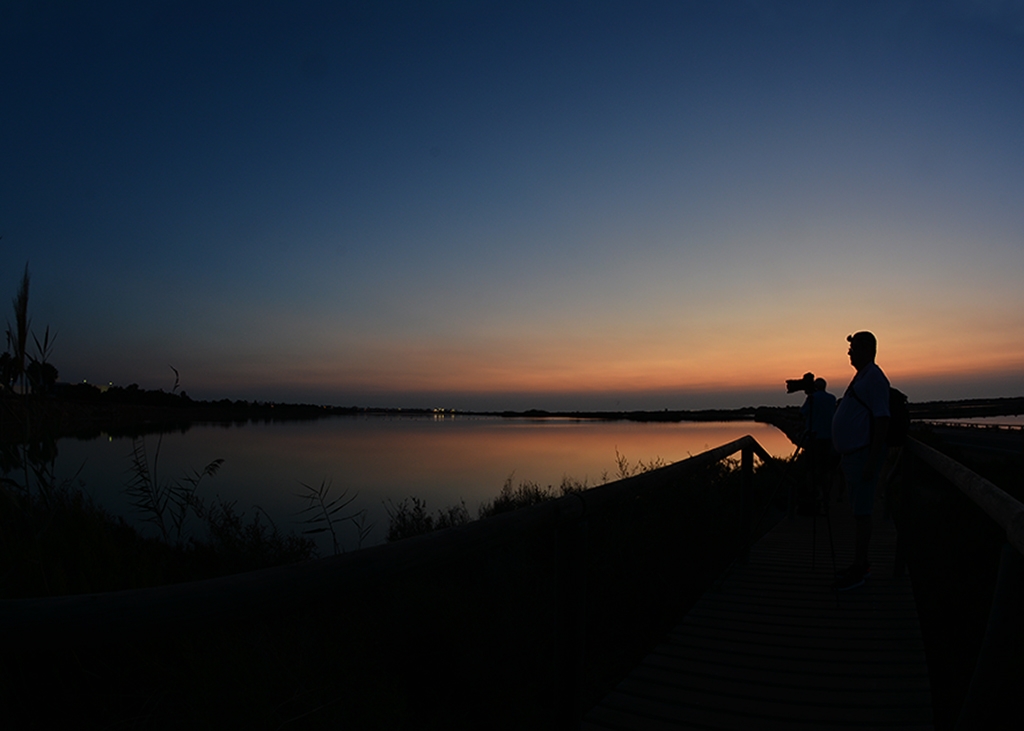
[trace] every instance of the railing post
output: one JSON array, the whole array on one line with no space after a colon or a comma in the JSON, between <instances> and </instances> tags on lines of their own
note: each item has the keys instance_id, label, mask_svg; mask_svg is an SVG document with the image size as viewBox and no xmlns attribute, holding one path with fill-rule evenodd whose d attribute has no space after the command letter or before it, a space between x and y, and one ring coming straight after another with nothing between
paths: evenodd
<instances>
[{"instance_id":1,"label":"railing post","mask_svg":"<svg viewBox=\"0 0 1024 731\"><path fill-rule=\"evenodd\" d=\"M560 729L578 729L582 718L583 679L586 629L587 521L585 517L561 521L556 529L556 685Z\"/></svg>"},{"instance_id":2,"label":"railing post","mask_svg":"<svg viewBox=\"0 0 1024 731\"><path fill-rule=\"evenodd\" d=\"M987 626L967 695L955 727L956 731L967 729L992 728L999 718L1007 719L1015 716L1015 706L1019 704L1018 689L1007 689L1007 678L1014 675L1015 665L1020 662L1021 641L1014 639L1024 608L1024 558L1010 543L1004 543L1000 556L997 578Z\"/></svg>"},{"instance_id":3,"label":"railing post","mask_svg":"<svg viewBox=\"0 0 1024 731\"><path fill-rule=\"evenodd\" d=\"M740 560L745 561L753 538L751 531L752 512L754 508L753 491L753 450L748 446L741 450L741 471L742 479L740 503Z\"/></svg>"},{"instance_id":4,"label":"railing post","mask_svg":"<svg viewBox=\"0 0 1024 731\"><path fill-rule=\"evenodd\" d=\"M791 519L795 518L796 512L798 493L797 495L798 487L795 479L788 480L787 517ZM795 463L797 456L801 451L799 446L790 461Z\"/></svg>"}]
</instances>

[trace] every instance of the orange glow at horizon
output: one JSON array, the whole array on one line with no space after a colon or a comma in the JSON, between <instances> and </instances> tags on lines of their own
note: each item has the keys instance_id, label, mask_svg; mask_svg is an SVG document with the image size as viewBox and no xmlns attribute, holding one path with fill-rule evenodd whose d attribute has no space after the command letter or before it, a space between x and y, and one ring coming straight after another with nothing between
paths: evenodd
<instances>
[{"instance_id":1,"label":"orange glow at horizon","mask_svg":"<svg viewBox=\"0 0 1024 731\"><path fill-rule=\"evenodd\" d=\"M206 388L248 391L283 383L297 391L360 394L579 394L584 404L587 394L669 394L676 404L676 395L784 391L784 381L810 371L827 379L832 392L841 392L853 374L847 353L846 335L865 329L875 332L879 346L877 361L896 386L907 382L937 384L933 392L942 393L942 382L967 383L982 376L1011 381L1024 371L1024 321L1018 315L1024 296L1016 292L999 303L951 296L947 280L934 280L911 291L889 270L877 275L871 288L857 289L853 283L872 278L862 270L817 276L814 288L779 292L773 280L779 269L739 270L719 290L681 288L667 277L655 278L636 296L597 295L554 301L545 310L489 310L486 300L475 309L467 303L444 322L411 331L363 330L325 316L291 332L301 348L259 347L257 334L245 341L244 359L196 364ZM1007 288L1004 269L989 282L989 289Z\"/></svg>"},{"instance_id":2,"label":"orange glow at horizon","mask_svg":"<svg viewBox=\"0 0 1024 731\"><path fill-rule=\"evenodd\" d=\"M808 339L802 331L790 331L772 338L762 334L719 337L692 349L682 342L627 339L612 349L604 342L583 339L569 343L500 341L491 343L387 344L352 355L325 356L311 362L282 364L272 372L276 380L286 376L294 385L325 388L340 386L374 392L445 392L476 393L531 392L536 394L603 392L715 392L781 388L785 379L798 377L809 370L828 379L832 391L840 390L853 374L846 352L845 335L857 328L833 329L832 337ZM879 363L893 381L936 381L1024 372L1024 346L1009 347L978 331L954 345L926 341L913 332L903 338L896 328L878 329ZM248 372L224 374L224 383L260 384L267 375L260 368Z\"/></svg>"}]
</instances>

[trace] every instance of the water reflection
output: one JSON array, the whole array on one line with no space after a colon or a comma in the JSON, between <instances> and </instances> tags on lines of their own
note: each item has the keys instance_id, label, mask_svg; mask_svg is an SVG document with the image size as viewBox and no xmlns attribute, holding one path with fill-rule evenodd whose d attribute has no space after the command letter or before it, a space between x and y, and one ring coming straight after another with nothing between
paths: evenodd
<instances>
[{"instance_id":1,"label":"water reflection","mask_svg":"<svg viewBox=\"0 0 1024 731\"><path fill-rule=\"evenodd\" d=\"M360 494L352 507L367 510L374 527L367 540L370 544L382 541L388 524L384 502L415 496L425 500L430 511L464 500L473 516L481 502L492 499L510 473L520 480L557 485L565 475L597 485L604 479L614 479L616 450L634 463L659 457L671 463L750 433L773 455L789 455L793 446L773 427L752 422L678 423L603 422L562 419L521 420L492 417L333 417L317 421L258 424L226 429L218 425L198 425L183 433L169 433L161 437L159 470L165 478L179 478L188 468L200 468L218 457L225 460L220 472L203 485L206 494L232 501L251 515L252 505L258 504L285 530L291 529L303 502L295 496L302 482L313 486L330 479L334 490ZM80 479L87 493L112 512L132 518L131 509L123 495L131 450L131 439L104 436L90 441L62 440L57 471L70 475L81 467ZM340 537L348 550L355 546L355 529ZM149 450L155 449L158 436L146 436Z\"/></svg>"}]
</instances>

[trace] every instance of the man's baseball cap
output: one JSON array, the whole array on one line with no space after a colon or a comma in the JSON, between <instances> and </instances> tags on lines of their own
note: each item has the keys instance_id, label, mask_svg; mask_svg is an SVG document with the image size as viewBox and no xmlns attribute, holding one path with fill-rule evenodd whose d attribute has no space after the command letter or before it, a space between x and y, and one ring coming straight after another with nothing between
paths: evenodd
<instances>
[{"instance_id":1,"label":"man's baseball cap","mask_svg":"<svg viewBox=\"0 0 1024 731\"><path fill-rule=\"evenodd\" d=\"M870 331L860 331L846 337L851 344L855 343L862 346L866 346L872 351L877 350L877 342L875 336Z\"/></svg>"}]
</instances>

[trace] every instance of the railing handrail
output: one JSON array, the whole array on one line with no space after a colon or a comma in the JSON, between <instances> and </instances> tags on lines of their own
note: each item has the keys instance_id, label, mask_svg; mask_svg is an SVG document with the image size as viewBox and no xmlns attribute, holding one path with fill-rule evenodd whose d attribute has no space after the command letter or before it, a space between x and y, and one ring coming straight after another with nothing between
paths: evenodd
<instances>
[{"instance_id":1,"label":"railing handrail","mask_svg":"<svg viewBox=\"0 0 1024 731\"><path fill-rule=\"evenodd\" d=\"M773 458L750 434L733 441L655 470L608 483L537 505L452 528L331 557L199 581L110 592L0 601L0 634L12 639L42 630L80 636L140 624L158 623L163 626L188 623L217 616L233 616L258 610L271 610L308 601L341 590L353 581L387 579L395 574L470 550L500 544L542 526L555 526L579 519L605 505L722 459L746 449L768 462Z\"/></svg>"},{"instance_id":2,"label":"railing handrail","mask_svg":"<svg viewBox=\"0 0 1024 731\"><path fill-rule=\"evenodd\" d=\"M981 430L1004 431L1024 431L1024 424L992 423L985 423L969 422L953 420L939 420L927 418L915 419L914 421L932 426L970 429Z\"/></svg>"},{"instance_id":3,"label":"railing handrail","mask_svg":"<svg viewBox=\"0 0 1024 731\"><path fill-rule=\"evenodd\" d=\"M1024 557L1024 505L995 485L958 462L916 439L907 437L907 446L912 453L934 469L953 484L979 507L1005 532L1007 541Z\"/></svg>"}]
</instances>

